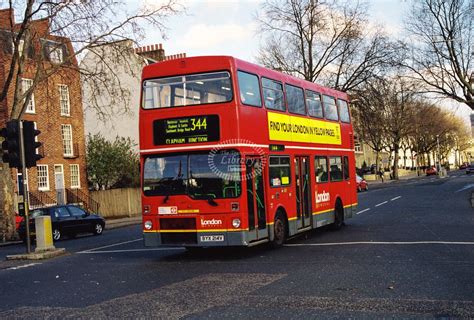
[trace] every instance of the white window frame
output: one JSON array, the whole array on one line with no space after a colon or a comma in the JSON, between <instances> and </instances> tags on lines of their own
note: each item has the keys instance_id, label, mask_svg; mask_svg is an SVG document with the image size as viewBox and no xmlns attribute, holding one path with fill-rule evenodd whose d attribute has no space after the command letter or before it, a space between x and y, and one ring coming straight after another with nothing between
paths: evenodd
<instances>
[{"instance_id":1,"label":"white window frame","mask_svg":"<svg viewBox=\"0 0 474 320\"><path fill-rule=\"evenodd\" d=\"M33 79L23 78L21 80L21 91L23 95L27 90L29 90L33 84ZM28 113L32 114L36 113L35 108L34 92L32 92L30 100L26 108L25 112Z\"/></svg>"},{"instance_id":2,"label":"white window frame","mask_svg":"<svg viewBox=\"0 0 474 320\"><path fill-rule=\"evenodd\" d=\"M71 189L80 189L81 185L80 184L80 171L79 164L71 164L70 167L70 179ZM74 180L73 177L73 168L77 168L74 170L77 170L77 184L73 184Z\"/></svg>"},{"instance_id":3,"label":"white window frame","mask_svg":"<svg viewBox=\"0 0 474 320\"><path fill-rule=\"evenodd\" d=\"M49 179L49 170L48 165L37 165L37 187L39 191L48 191L50 190ZM46 175L40 177L40 172L46 173ZM40 170L40 167L45 168L47 169L45 170ZM43 180L45 177L46 181L41 181L41 177Z\"/></svg>"},{"instance_id":4,"label":"white window frame","mask_svg":"<svg viewBox=\"0 0 474 320\"><path fill-rule=\"evenodd\" d=\"M59 84L61 85L58 85L59 94L60 108L60 112L61 116L70 116L70 99L69 90L67 85Z\"/></svg>"},{"instance_id":5,"label":"white window frame","mask_svg":"<svg viewBox=\"0 0 474 320\"><path fill-rule=\"evenodd\" d=\"M62 124L61 127L61 133L63 145L63 156L67 157L71 157L74 156L73 145L73 141L72 126L69 124ZM69 137L67 137L67 133L64 129L69 128Z\"/></svg>"}]
</instances>

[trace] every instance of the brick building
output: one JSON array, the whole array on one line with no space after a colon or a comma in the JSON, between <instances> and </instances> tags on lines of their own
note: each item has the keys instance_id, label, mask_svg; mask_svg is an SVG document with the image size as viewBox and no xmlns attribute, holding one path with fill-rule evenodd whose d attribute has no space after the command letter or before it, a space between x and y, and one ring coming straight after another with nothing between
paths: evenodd
<instances>
[{"instance_id":1,"label":"brick building","mask_svg":"<svg viewBox=\"0 0 474 320\"><path fill-rule=\"evenodd\" d=\"M34 121L37 129L41 131L38 140L43 144L39 149L39 153L45 157L37 162L37 166L27 170L30 205L35 206L51 205L57 203L89 203L86 172L84 126L80 76L76 59L71 54L73 50L70 39L49 34L49 21L45 19L32 21L30 32L32 36L31 45L23 51L26 56L24 71L20 82L23 90L30 88L37 72L38 62L46 70L58 69L53 73L37 84L22 119ZM13 48L12 41L17 25L11 31L10 18L14 19L12 9L0 10L0 84L3 84L9 71ZM4 127L11 114L15 88L14 81L5 100L0 102L0 127ZM12 177L15 181L16 191L18 191L17 170L12 168ZM25 43L20 43L21 48Z\"/></svg>"}]
</instances>

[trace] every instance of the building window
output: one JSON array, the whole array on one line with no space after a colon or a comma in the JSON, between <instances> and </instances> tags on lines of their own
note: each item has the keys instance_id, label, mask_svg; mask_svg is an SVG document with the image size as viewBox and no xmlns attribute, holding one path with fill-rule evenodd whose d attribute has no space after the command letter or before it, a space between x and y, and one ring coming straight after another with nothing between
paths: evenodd
<instances>
[{"instance_id":1,"label":"building window","mask_svg":"<svg viewBox=\"0 0 474 320\"><path fill-rule=\"evenodd\" d=\"M32 86L33 84L33 80L31 79L26 79L22 78L21 81L21 90L22 94L26 93ZM27 113L35 113L35 108L34 93L32 93L29 101L25 111Z\"/></svg>"},{"instance_id":2,"label":"building window","mask_svg":"<svg viewBox=\"0 0 474 320\"><path fill-rule=\"evenodd\" d=\"M49 46L49 49L50 61L56 64L59 64L64 62L63 51L62 45L60 44L53 44Z\"/></svg>"},{"instance_id":3,"label":"building window","mask_svg":"<svg viewBox=\"0 0 474 320\"><path fill-rule=\"evenodd\" d=\"M19 57L21 57L23 53L24 47L24 40L22 39L20 39L18 45L18 51ZM15 44L13 40L12 41L12 53L15 53ZM13 36L15 36L14 34Z\"/></svg>"},{"instance_id":4,"label":"building window","mask_svg":"<svg viewBox=\"0 0 474 320\"><path fill-rule=\"evenodd\" d=\"M61 115L64 116L70 116L70 103L68 86L66 85L59 85L60 106Z\"/></svg>"},{"instance_id":5,"label":"building window","mask_svg":"<svg viewBox=\"0 0 474 320\"><path fill-rule=\"evenodd\" d=\"M49 183L48 166L46 165L38 165L37 168L37 174L38 190L41 191L48 191L49 189Z\"/></svg>"},{"instance_id":6,"label":"building window","mask_svg":"<svg viewBox=\"0 0 474 320\"><path fill-rule=\"evenodd\" d=\"M71 183L71 188L80 188L80 180L79 165L77 164L73 164L71 165L70 166L70 171L71 177L70 175Z\"/></svg>"},{"instance_id":7,"label":"building window","mask_svg":"<svg viewBox=\"0 0 474 320\"><path fill-rule=\"evenodd\" d=\"M66 156L73 156L72 134L72 129L71 125L61 125L62 138L63 142L63 155Z\"/></svg>"}]
</instances>

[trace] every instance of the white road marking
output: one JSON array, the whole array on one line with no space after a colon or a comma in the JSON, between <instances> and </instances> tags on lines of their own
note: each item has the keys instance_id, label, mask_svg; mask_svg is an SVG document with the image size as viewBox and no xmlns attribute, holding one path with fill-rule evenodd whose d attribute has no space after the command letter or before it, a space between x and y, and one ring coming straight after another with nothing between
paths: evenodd
<instances>
[{"instance_id":1,"label":"white road marking","mask_svg":"<svg viewBox=\"0 0 474 320\"><path fill-rule=\"evenodd\" d=\"M123 244L134 243L132 242L142 241L143 239L144 238L140 238L138 239L132 240L118 243L110 245L99 247L91 249L85 250L77 253L85 253L91 251L93 251L101 249L108 248L121 245Z\"/></svg>"},{"instance_id":2,"label":"white road marking","mask_svg":"<svg viewBox=\"0 0 474 320\"><path fill-rule=\"evenodd\" d=\"M388 203L388 201L384 201L384 202L377 204L374 206L377 207L383 205L387 203Z\"/></svg>"},{"instance_id":3,"label":"white road marking","mask_svg":"<svg viewBox=\"0 0 474 320\"><path fill-rule=\"evenodd\" d=\"M356 213L356 215L358 215L362 213L370 210L370 208L369 208L362 210Z\"/></svg>"},{"instance_id":4,"label":"white road marking","mask_svg":"<svg viewBox=\"0 0 474 320\"><path fill-rule=\"evenodd\" d=\"M469 184L460 189L454 192L456 193L469 189L474 187L474 184Z\"/></svg>"},{"instance_id":5,"label":"white road marking","mask_svg":"<svg viewBox=\"0 0 474 320\"><path fill-rule=\"evenodd\" d=\"M388 242L366 241L360 241L356 242L322 243L311 243L303 244L305 243L297 244L299 243L291 244L285 244L284 246L292 247L309 246L332 246L353 245L410 245L432 244L453 245L474 245L474 242L468 242L452 241L454 242L446 241L420 241L398 242Z\"/></svg>"},{"instance_id":6,"label":"white road marking","mask_svg":"<svg viewBox=\"0 0 474 320\"><path fill-rule=\"evenodd\" d=\"M25 268L30 267L37 265L39 265L42 263L30 263L32 264L28 264L14 267L7 268L6 270L16 270Z\"/></svg>"},{"instance_id":7,"label":"white road marking","mask_svg":"<svg viewBox=\"0 0 474 320\"><path fill-rule=\"evenodd\" d=\"M390 200L390 201L394 201L401 198L401 196L396 196L398 197L395 197L391 199Z\"/></svg>"},{"instance_id":8,"label":"white road marking","mask_svg":"<svg viewBox=\"0 0 474 320\"><path fill-rule=\"evenodd\" d=\"M154 251L181 250L185 250L185 248L179 247L172 247L168 248L162 248L134 249L114 250L94 251L86 251L76 252L79 254L94 254L111 253L115 253L134 252L139 252Z\"/></svg>"}]
</instances>

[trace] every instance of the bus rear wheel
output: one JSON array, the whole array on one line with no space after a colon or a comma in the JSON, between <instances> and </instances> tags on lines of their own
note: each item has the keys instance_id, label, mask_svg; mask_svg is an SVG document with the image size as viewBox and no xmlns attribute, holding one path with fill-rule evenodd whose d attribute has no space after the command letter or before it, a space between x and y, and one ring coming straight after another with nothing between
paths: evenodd
<instances>
[{"instance_id":1,"label":"bus rear wheel","mask_svg":"<svg viewBox=\"0 0 474 320\"><path fill-rule=\"evenodd\" d=\"M285 243L287 235L287 223L285 217L282 213L278 213L275 217L273 227L274 225L274 235L272 243L272 246L275 248L280 247Z\"/></svg>"},{"instance_id":2,"label":"bus rear wheel","mask_svg":"<svg viewBox=\"0 0 474 320\"><path fill-rule=\"evenodd\" d=\"M331 229L335 231L339 230L343 227L344 223L344 210L341 202L339 201L336 202L335 211L335 220L333 224L331 225Z\"/></svg>"}]
</instances>

